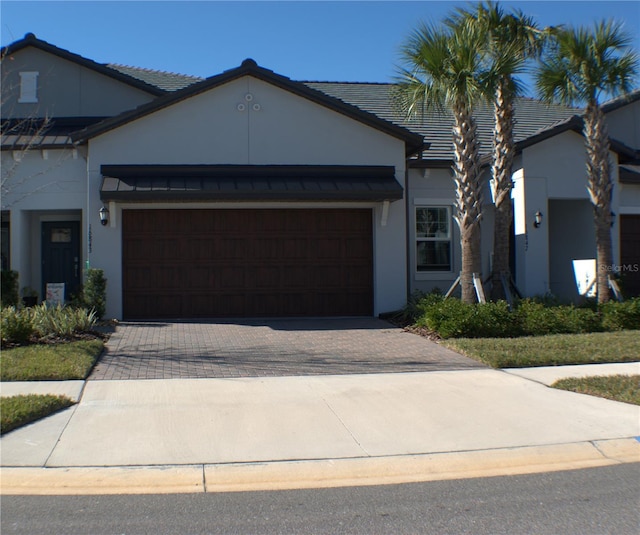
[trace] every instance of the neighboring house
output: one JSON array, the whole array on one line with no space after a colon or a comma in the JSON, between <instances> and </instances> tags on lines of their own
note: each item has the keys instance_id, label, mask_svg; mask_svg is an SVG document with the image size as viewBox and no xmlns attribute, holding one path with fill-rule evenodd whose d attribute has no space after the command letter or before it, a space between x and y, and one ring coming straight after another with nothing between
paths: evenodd
<instances>
[{"instance_id":1,"label":"neighboring house","mask_svg":"<svg viewBox=\"0 0 640 535\"><path fill-rule=\"evenodd\" d=\"M413 291L448 290L460 271L459 235L452 217L454 192L451 176L451 132L449 118L432 115L406 120L394 105L392 84L297 82L245 60L241 66L205 79L117 65L99 64L28 35L3 49L2 138L2 265L20 272L20 285L36 287L43 299L47 282L65 282L68 297L78 289L86 266L103 269L107 280L107 316L126 319L155 318L376 315L401 308ZM577 298L571 260L595 257L593 221L586 191L584 147L576 110L521 98L517 109L519 153L514 175L514 273L517 286L528 296L552 292L568 300ZM636 91L630 99L608 103L615 182L614 256L618 266L638 265L640 203L639 132L640 94ZM483 276L490 273L492 208L488 186L483 224ZM491 112L487 108L478 115L484 154L491 148ZM6 129L22 120L47 118L45 133L32 126L31 134ZM638 294L638 274L629 269L627 286ZM534 213L542 213L542 224L534 229Z\"/></svg>"}]
</instances>

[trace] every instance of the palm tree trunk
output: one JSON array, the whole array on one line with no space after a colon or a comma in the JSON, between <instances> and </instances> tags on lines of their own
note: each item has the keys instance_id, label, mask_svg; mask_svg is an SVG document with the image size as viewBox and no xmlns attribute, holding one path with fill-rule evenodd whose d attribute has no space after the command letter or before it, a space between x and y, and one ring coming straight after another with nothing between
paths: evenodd
<instances>
[{"instance_id":1,"label":"palm tree trunk","mask_svg":"<svg viewBox=\"0 0 640 535\"><path fill-rule=\"evenodd\" d=\"M454 117L453 137L454 155L453 177L456 187L456 213L455 217L460 229L462 262L460 279L463 302L472 303L477 301L473 280L473 273L481 273L481 245L480 238L481 194L479 180L479 154L477 140L476 123L466 105L459 102L453 107Z\"/></svg>"},{"instance_id":2,"label":"palm tree trunk","mask_svg":"<svg viewBox=\"0 0 640 535\"><path fill-rule=\"evenodd\" d=\"M613 261L611 231L612 214L611 209L612 185L609 158L609 140L605 117L602 111L596 102L589 102L584 115L584 131L587 155L587 187L593 207L596 238L596 267L597 297L598 303L607 302L611 297L608 278L613 268Z\"/></svg>"},{"instance_id":3,"label":"palm tree trunk","mask_svg":"<svg viewBox=\"0 0 640 535\"><path fill-rule=\"evenodd\" d=\"M506 298L500 275L508 276L510 271L509 259L510 255L510 238L509 234L513 215L511 203L512 177L512 169L515 149L513 139L514 116L513 101L504 83L496 88L494 104L494 115L495 119L493 140L492 189L495 207L491 298L495 301Z\"/></svg>"}]
</instances>

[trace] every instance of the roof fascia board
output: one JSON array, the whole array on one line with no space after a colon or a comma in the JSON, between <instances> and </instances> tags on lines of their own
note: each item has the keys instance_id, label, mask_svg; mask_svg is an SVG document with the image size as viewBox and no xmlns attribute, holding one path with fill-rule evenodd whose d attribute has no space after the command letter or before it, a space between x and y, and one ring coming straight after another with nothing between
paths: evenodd
<instances>
[{"instance_id":1,"label":"roof fascia board","mask_svg":"<svg viewBox=\"0 0 640 535\"><path fill-rule=\"evenodd\" d=\"M164 95L166 91L116 70L79 55L53 45L47 42L37 38L33 33L27 33L24 38L2 48L1 57L4 58L21 50L29 47L33 47L66 60L70 61L126 84L156 96Z\"/></svg>"},{"instance_id":2,"label":"roof fascia board","mask_svg":"<svg viewBox=\"0 0 640 535\"><path fill-rule=\"evenodd\" d=\"M569 119L531 136L515 144L517 154L521 153L524 149L568 131L572 131L584 137L583 126L583 120L581 116L575 115ZM630 159L637 157L636 151L618 140L610 137L609 140L611 150L624 157Z\"/></svg>"},{"instance_id":3,"label":"roof fascia board","mask_svg":"<svg viewBox=\"0 0 640 535\"><path fill-rule=\"evenodd\" d=\"M626 106L640 100L640 89L636 89L626 94L620 96L609 101L604 103L601 107L602 110L605 114L616 110Z\"/></svg>"},{"instance_id":4,"label":"roof fascia board","mask_svg":"<svg viewBox=\"0 0 640 535\"><path fill-rule=\"evenodd\" d=\"M454 164L452 159L423 159L412 159L408 160L408 167L411 169L449 169Z\"/></svg>"}]
</instances>

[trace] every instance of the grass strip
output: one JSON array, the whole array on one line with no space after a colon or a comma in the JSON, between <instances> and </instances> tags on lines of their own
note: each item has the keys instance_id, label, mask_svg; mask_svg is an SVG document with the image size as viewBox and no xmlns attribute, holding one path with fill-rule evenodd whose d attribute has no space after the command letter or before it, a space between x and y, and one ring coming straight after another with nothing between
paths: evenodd
<instances>
[{"instance_id":1,"label":"grass strip","mask_svg":"<svg viewBox=\"0 0 640 535\"><path fill-rule=\"evenodd\" d=\"M5 381L67 380L85 379L88 375L103 350L105 344L100 340L84 340L66 343L54 344L36 344L3 350L0 354L0 380Z\"/></svg>"},{"instance_id":2,"label":"grass strip","mask_svg":"<svg viewBox=\"0 0 640 535\"><path fill-rule=\"evenodd\" d=\"M596 396L612 400L638 405L640 405L640 375L615 375L613 376L599 376L580 378L568 378L559 380L552 384L552 387L569 391Z\"/></svg>"},{"instance_id":3,"label":"grass strip","mask_svg":"<svg viewBox=\"0 0 640 535\"><path fill-rule=\"evenodd\" d=\"M4 434L17 428L52 414L60 410L68 407L74 404L74 401L65 396L29 394L31 395L20 395L0 398L0 434Z\"/></svg>"},{"instance_id":4,"label":"grass strip","mask_svg":"<svg viewBox=\"0 0 640 535\"><path fill-rule=\"evenodd\" d=\"M442 344L469 357L496 368L529 367L583 364L629 362L640 361L640 330L579 334L567 334L514 338L462 338L444 340Z\"/></svg>"}]
</instances>

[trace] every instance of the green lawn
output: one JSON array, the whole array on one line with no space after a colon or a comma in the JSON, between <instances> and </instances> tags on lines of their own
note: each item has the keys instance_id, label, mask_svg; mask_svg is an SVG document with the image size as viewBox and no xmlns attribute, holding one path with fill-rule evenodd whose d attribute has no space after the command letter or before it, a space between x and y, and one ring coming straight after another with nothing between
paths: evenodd
<instances>
[{"instance_id":1,"label":"green lawn","mask_svg":"<svg viewBox=\"0 0 640 535\"><path fill-rule=\"evenodd\" d=\"M445 346L495 368L531 367L581 364L631 362L640 360L640 330L597 333L552 335L533 337L511 338L470 338L448 339L441 342Z\"/></svg>"},{"instance_id":2,"label":"green lawn","mask_svg":"<svg viewBox=\"0 0 640 535\"><path fill-rule=\"evenodd\" d=\"M83 379L87 377L104 348L102 340L87 340L56 344L36 344L2 350L0 354L0 380L5 381L69 380Z\"/></svg>"},{"instance_id":3,"label":"green lawn","mask_svg":"<svg viewBox=\"0 0 640 535\"><path fill-rule=\"evenodd\" d=\"M552 387L571 391L605 398L617 401L640 405L640 375L634 375L630 376L622 375L615 375L613 376L601 376L581 378L572 378L562 379L552 384Z\"/></svg>"},{"instance_id":4,"label":"green lawn","mask_svg":"<svg viewBox=\"0 0 640 535\"><path fill-rule=\"evenodd\" d=\"M4 434L12 430L54 413L58 411L74 404L72 400L66 396L44 395L32 395L20 395L0 398L0 434Z\"/></svg>"}]
</instances>

